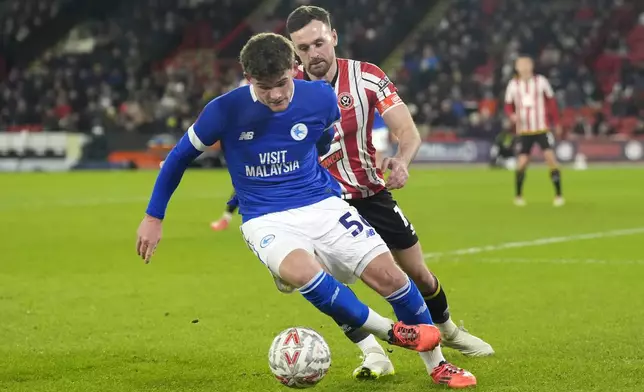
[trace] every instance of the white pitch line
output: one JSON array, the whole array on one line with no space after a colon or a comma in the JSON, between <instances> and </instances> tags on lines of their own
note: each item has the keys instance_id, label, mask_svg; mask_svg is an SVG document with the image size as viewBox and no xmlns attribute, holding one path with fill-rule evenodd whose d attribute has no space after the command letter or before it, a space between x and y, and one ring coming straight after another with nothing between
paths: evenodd
<instances>
[{"instance_id":1,"label":"white pitch line","mask_svg":"<svg viewBox=\"0 0 644 392\"><path fill-rule=\"evenodd\" d=\"M434 259L446 256L451 256L466 255L490 252L507 249L520 248L570 242L574 241L625 236L644 233L644 227L638 227L636 228L624 229L566 236L540 238L535 240L511 242L503 243L495 245L490 245L479 247L474 247L442 252L428 253L423 255L425 259Z\"/></svg>"},{"instance_id":2,"label":"white pitch line","mask_svg":"<svg viewBox=\"0 0 644 392\"><path fill-rule=\"evenodd\" d=\"M610 260L586 258L585 259L571 258L534 258L512 257L500 257L496 258L490 257L485 257L483 258L477 258L475 262L488 263L525 263L532 264L536 263L545 264L588 264L611 265L644 265L644 259L624 260ZM459 258L454 261L461 261Z\"/></svg>"}]
</instances>

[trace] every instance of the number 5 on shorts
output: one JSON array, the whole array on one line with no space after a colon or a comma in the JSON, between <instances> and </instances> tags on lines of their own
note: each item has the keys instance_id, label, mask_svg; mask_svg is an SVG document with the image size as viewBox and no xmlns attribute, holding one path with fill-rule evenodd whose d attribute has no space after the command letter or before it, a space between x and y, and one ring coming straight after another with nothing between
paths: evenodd
<instances>
[{"instance_id":1,"label":"number 5 on shorts","mask_svg":"<svg viewBox=\"0 0 644 392\"><path fill-rule=\"evenodd\" d=\"M338 220L348 231L354 228L350 235L356 237L364 230L364 226L373 227L361 216L359 216L359 220L353 219L351 212L347 212Z\"/></svg>"}]
</instances>

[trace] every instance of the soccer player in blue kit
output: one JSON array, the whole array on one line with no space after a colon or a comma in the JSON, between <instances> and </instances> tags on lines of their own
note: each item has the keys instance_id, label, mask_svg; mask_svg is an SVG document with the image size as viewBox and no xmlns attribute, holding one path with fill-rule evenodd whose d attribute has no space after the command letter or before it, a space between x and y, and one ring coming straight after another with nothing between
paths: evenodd
<instances>
[{"instance_id":1,"label":"soccer player in blue kit","mask_svg":"<svg viewBox=\"0 0 644 392\"><path fill-rule=\"evenodd\" d=\"M327 82L294 80L296 70L293 47L285 37L270 33L262 33L251 38L241 51L240 62L250 85L238 88L209 102L196 121L169 154L158 175L146 213L137 232L137 252L148 264L160 240L167 205L189 163L210 145L220 140L236 193L243 222L241 230L247 245L276 278L295 288L319 310L348 328L361 328L394 345L422 352L431 351L441 342L440 332L433 324L427 307L417 287L395 263L392 255L380 236L350 205L340 198L340 186L327 170L318 165L318 155L327 152L333 136L333 124L341 118L335 92ZM353 283L358 278L384 297L391 305L399 321L395 322L378 314L360 301L344 283Z\"/></svg>"}]
</instances>

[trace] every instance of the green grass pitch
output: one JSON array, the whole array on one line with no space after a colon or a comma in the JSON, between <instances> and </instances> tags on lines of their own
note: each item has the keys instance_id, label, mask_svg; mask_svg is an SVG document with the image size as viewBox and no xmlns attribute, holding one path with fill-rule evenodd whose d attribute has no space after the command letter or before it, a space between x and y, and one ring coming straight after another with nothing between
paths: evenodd
<instances>
[{"instance_id":1,"label":"green grass pitch","mask_svg":"<svg viewBox=\"0 0 644 392\"><path fill-rule=\"evenodd\" d=\"M398 375L375 382L359 383L349 376L360 361L358 349L349 343L335 325L297 295L279 294L263 265L247 249L236 226L223 233L210 232L209 221L219 216L231 189L227 172L189 171L171 203L164 228L164 238L151 265L144 265L135 253L135 236L156 172L126 172L0 175L0 391L118 392L123 391L286 391L269 373L266 353L275 334L288 327L298 325L314 328L326 338L332 351L332 369L316 391L403 392L443 389L430 383L418 355L396 348L391 355ZM593 391L644 391L644 171L640 168L592 168L586 171L563 170L563 183L568 205L559 209L552 207L552 188L546 170L537 166L528 172L525 191L528 207L513 207L513 173L480 168L414 169L408 187L394 194L419 235L430 264L446 288L454 320L491 343L498 353L492 358L470 359L446 348L446 358L476 374L480 391L554 392ZM355 285L359 297L384 314L393 314L386 302L360 284Z\"/></svg>"}]
</instances>

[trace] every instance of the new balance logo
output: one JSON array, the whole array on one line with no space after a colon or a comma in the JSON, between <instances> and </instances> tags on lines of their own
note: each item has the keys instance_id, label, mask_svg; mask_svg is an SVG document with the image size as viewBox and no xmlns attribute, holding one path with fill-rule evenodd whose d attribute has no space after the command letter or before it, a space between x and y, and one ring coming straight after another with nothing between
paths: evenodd
<instances>
[{"instance_id":1,"label":"new balance logo","mask_svg":"<svg viewBox=\"0 0 644 392\"><path fill-rule=\"evenodd\" d=\"M245 131L240 134L239 140L252 140L254 137L254 132L252 131Z\"/></svg>"}]
</instances>

